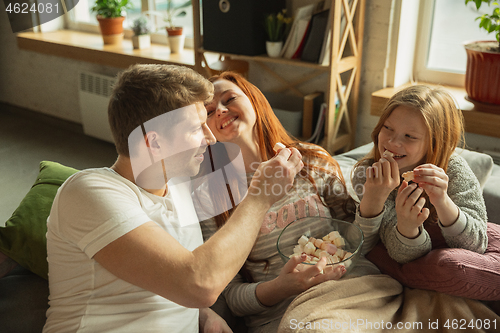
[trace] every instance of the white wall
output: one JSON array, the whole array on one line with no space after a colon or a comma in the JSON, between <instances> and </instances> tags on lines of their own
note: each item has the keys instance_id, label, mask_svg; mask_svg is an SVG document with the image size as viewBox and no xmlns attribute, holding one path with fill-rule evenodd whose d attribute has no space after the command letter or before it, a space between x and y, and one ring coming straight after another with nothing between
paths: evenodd
<instances>
[{"instance_id":1,"label":"white wall","mask_svg":"<svg viewBox=\"0 0 500 333\"><path fill-rule=\"evenodd\" d=\"M12 32L3 1L0 5L0 101L71 121L81 123L78 99L78 72L84 70L114 76L120 69L83 62L75 61L70 59L21 50L17 47L16 36Z\"/></svg>"}]
</instances>

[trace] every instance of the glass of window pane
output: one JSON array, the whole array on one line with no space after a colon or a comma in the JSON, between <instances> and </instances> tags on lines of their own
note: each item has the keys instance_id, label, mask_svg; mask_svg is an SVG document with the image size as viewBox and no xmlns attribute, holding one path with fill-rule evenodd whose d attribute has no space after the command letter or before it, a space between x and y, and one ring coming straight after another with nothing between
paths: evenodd
<instances>
[{"instance_id":1,"label":"glass of window pane","mask_svg":"<svg viewBox=\"0 0 500 333\"><path fill-rule=\"evenodd\" d=\"M446 71L465 74L466 62L466 53L463 46L465 42L479 40L491 40L494 36L489 36L485 31L479 28L479 23L474 19L488 11L487 6L478 12L473 3L469 3L467 7L462 0L439 0L434 2L434 13L431 31L429 52L426 66L430 69Z\"/></svg>"}]
</instances>

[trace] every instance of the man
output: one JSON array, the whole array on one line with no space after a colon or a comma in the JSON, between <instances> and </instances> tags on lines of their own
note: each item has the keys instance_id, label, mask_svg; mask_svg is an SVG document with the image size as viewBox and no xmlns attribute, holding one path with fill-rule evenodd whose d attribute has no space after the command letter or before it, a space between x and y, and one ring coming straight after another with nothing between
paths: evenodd
<instances>
[{"instance_id":1,"label":"man","mask_svg":"<svg viewBox=\"0 0 500 333\"><path fill-rule=\"evenodd\" d=\"M121 74L111 96L108 113L110 124L118 154L117 162L110 168L84 170L69 178L61 187L54 201L48 221L47 243L49 268L50 306L44 332L196 332L214 323L215 314L208 309L242 266L252 247L266 211L284 194L274 195L274 191L265 191L265 187L275 186L290 187L295 175L303 166L299 151L283 149L272 159L264 163L251 181L247 195L234 212L227 224L203 245L199 224L192 221L193 216L175 204L177 198L170 181L196 175L206 147L216 141L206 124L206 112L203 103L211 99L213 88L210 83L200 75L186 67L155 65L135 65ZM215 318L215 326L224 327L219 323ZM270 179L265 175L278 175Z\"/></svg>"}]
</instances>

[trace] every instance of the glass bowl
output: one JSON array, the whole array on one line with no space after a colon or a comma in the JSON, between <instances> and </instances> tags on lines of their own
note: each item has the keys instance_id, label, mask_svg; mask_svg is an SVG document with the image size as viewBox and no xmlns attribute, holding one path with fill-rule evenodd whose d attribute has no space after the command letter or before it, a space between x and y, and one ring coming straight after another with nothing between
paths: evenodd
<instances>
[{"instance_id":1,"label":"glass bowl","mask_svg":"<svg viewBox=\"0 0 500 333\"><path fill-rule=\"evenodd\" d=\"M340 265L344 265L348 274L359 258L364 238L363 233L359 227L350 222L324 217L308 217L294 221L286 226L281 232L277 241L277 247L281 258L285 264L294 253L294 248L298 245L298 241L303 235L308 238L312 237L322 240L324 236L328 235L333 231L337 231L344 240L345 245L337 247L349 253L337 262L328 261L328 266ZM304 262L302 264L314 265L314 263Z\"/></svg>"}]
</instances>

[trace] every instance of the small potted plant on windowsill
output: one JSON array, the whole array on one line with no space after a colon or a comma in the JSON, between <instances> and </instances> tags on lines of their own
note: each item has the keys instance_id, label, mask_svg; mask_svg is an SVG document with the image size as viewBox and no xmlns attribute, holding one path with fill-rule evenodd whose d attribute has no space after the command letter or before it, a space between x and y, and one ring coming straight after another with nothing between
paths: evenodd
<instances>
[{"instance_id":1,"label":"small potted plant on windowsill","mask_svg":"<svg viewBox=\"0 0 500 333\"><path fill-rule=\"evenodd\" d=\"M265 28L267 36L266 46L266 50L269 57L279 57L281 50L283 46L283 42L288 34L290 30L291 26L292 18L286 16L286 9L283 9L282 11L276 14L270 14L266 16L265 21Z\"/></svg>"},{"instance_id":2,"label":"small potted plant on windowsill","mask_svg":"<svg viewBox=\"0 0 500 333\"><path fill-rule=\"evenodd\" d=\"M97 13L97 17L103 38L104 44L113 44L120 43L123 39L123 22L125 18L125 13L126 9L131 8L133 4L128 0L97 0L91 10Z\"/></svg>"},{"instance_id":3,"label":"small potted plant on windowsill","mask_svg":"<svg viewBox=\"0 0 500 333\"><path fill-rule=\"evenodd\" d=\"M187 15L185 9L193 4L191 0L167 0L166 5L166 9L163 11L148 11L144 13L161 17L166 24L165 26L167 34L169 45L172 53L177 53L184 48L184 44L185 36L183 33L183 27L174 24L174 19L177 17L182 17Z\"/></svg>"},{"instance_id":4,"label":"small potted plant on windowsill","mask_svg":"<svg viewBox=\"0 0 500 333\"><path fill-rule=\"evenodd\" d=\"M132 41L134 49L140 49L149 48L151 45L150 30L148 26L148 21L146 17L142 16L134 20L132 28L134 35L132 37Z\"/></svg>"},{"instance_id":5,"label":"small potted plant on windowsill","mask_svg":"<svg viewBox=\"0 0 500 333\"><path fill-rule=\"evenodd\" d=\"M482 4L486 3L492 14L484 14L476 18L479 22L479 27L485 30L489 33L495 33L496 37L496 41L481 41L469 42L464 45L467 53L467 61L465 87L467 94L467 99L471 101L478 110L489 112L500 113L500 86L499 82L500 74L500 6L498 1L494 0L465 0L466 5L471 1L475 3L477 9L479 10Z\"/></svg>"}]
</instances>

